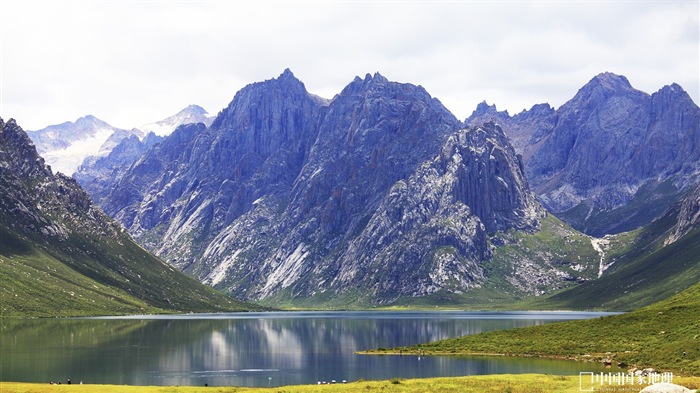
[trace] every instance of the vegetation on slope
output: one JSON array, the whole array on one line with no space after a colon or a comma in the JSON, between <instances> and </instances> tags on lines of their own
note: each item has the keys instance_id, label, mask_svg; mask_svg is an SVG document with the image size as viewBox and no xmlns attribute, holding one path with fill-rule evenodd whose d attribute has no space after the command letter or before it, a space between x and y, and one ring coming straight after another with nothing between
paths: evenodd
<instances>
[{"instance_id":1,"label":"vegetation on slope","mask_svg":"<svg viewBox=\"0 0 700 393\"><path fill-rule=\"evenodd\" d=\"M4 317L53 316L76 316L176 312L215 312L251 310L259 307L237 301L202 284L173 269L136 245L125 234L116 239L99 239L73 236L56 245L51 239L31 234L20 234L8 228L5 222L0 222L0 237L2 244L0 251L0 292L1 304L0 314Z\"/></svg>"},{"instance_id":2,"label":"vegetation on slope","mask_svg":"<svg viewBox=\"0 0 700 393\"><path fill-rule=\"evenodd\" d=\"M700 229L696 229L680 239L666 246L663 241L668 237L669 231L675 223L677 211L671 211L666 215L645 228L605 238L612 244L606 251L605 264L613 264L601 278L589 281L578 286L530 303L532 308L589 309L628 311L670 297L700 281Z\"/></svg>"},{"instance_id":3,"label":"vegetation on slope","mask_svg":"<svg viewBox=\"0 0 700 393\"><path fill-rule=\"evenodd\" d=\"M589 359L605 359L625 365L634 365L638 367L653 367L658 370L671 371L682 374L700 376L700 288L700 282L670 298L628 313L588 320L570 321L516 329L490 332L417 345L409 348L400 348L404 353L449 354L499 354L521 356L563 357L582 360ZM399 348L388 350L376 350L371 353L396 353Z\"/></svg>"},{"instance_id":4,"label":"vegetation on slope","mask_svg":"<svg viewBox=\"0 0 700 393\"><path fill-rule=\"evenodd\" d=\"M646 227L600 239L594 239L572 228L551 214L541 219L541 230L534 233L513 231L498 234L491 242L498 244L491 259L483 262L487 280L482 286L461 293L442 291L420 298L402 298L381 308L421 308L510 310L519 309L559 309L625 311L645 306L673 295L700 281L700 231L693 232L673 243L665 246L664 242L677 219L677 211L672 211ZM324 294L302 300L290 301L290 293L281 290L277 295L264 300L265 304L276 307L320 309L363 309L375 307L367 294L356 291L339 296ZM602 277L598 277L602 255L591 244L597 240L604 251L603 264L607 267Z\"/></svg>"},{"instance_id":5,"label":"vegetation on slope","mask_svg":"<svg viewBox=\"0 0 700 393\"><path fill-rule=\"evenodd\" d=\"M493 258L483 263L488 278L483 286L461 294L441 292L424 298L399 300L395 305L409 307L426 307L435 305L476 309L557 309L626 311L645 306L672 296L700 281L700 228L670 244L664 244L678 218L677 206L649 225L632 231L595 239L577 231L551 214L541 220L541 231L530 233L513 231L499 236L506 241L495 249ZM602 276L598 277L602 257L591 243L596 240L603 251L602 262L606 268ZM556 271L565 272L569 277L556 276Z\"/></svg>"},{"instance_id":6,"label":"vegetation on slope","mask_svg":"<svg viewBox=\"0 0 700 393\"><path fill-rule=\"evenodd\" d=\"M24 131L12 119L6 123L0 118L0 296L0 316L65 316L115 314L150 312L229 311L250 309L251 306L234 300L176 271L138 246L120 226L96 207L75 180L59 174L54 174L39 155Z\"/></svg>"}]
</instances>

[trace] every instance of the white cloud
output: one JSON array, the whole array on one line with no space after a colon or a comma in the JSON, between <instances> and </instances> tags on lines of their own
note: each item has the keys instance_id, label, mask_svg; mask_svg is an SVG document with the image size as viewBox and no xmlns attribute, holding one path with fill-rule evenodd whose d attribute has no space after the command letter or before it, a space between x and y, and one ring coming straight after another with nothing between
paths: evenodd
<instances>
[{"instance_id":1,"label":"white cloud","mask_svg":"<svg viewBox=\"0 0 700 393\"><path fill-rule=\"evenodd\" d=\"M392 80L422 85L463 120L482 99L515 113L542 101L559 107L598 72L611 71L627 76L636 88L651 93L674 81L682 86L699 102L700 6L697 1L482 1L284 2L280 1L234 2L210 1L125 1L121 2L4 0L0 5L2 16L2 76L0 117L14 117L25 129L36 129L91 114L124 129L164 118L194 102L217 114L244 85L278 76L288 66L312 93L331 98L357 75L379 72Z\"/></svg>"}]
</instances>

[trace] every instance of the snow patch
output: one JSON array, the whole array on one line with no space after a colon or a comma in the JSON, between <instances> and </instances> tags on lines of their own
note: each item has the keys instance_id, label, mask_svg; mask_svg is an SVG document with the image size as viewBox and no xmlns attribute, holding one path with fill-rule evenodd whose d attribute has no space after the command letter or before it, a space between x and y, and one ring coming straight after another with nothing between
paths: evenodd
<instances>
[{"instance_id":1,"label":"snow patch","mask_svg":"<svg viewBox=\"0 0 700 393\"><path fill-rule=\"evenodd\" d=\"M85 139L73 143L68 147L64 149L51 151L42 154L47 164L51 166L54 172L60 172L69 176L73 174L78 168L86 157L91 156L105 155L109 152L99 152L102 146L112 134L115 130L108 128L101 128L96 130L94 135Z\"/></svg>"}]
</instances>

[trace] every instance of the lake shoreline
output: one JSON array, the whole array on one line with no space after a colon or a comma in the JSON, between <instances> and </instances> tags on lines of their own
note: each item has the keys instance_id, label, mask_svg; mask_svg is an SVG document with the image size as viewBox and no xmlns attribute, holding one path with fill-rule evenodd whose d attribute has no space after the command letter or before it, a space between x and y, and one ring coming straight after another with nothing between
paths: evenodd
<instances>
[{"instance_id":1,"label":"lake shoreline","mask_svg":"<svg viewBox=\"0 0 700 393\"><path fill-rule=\"evenodd\" d=\"M501 353L446 351L430 351L410 349L400 350L394 349L384 350L379 349L360 351L354 353L358 355L383 356L463 356L486 357L505 357L528 358L534 358L575 361L586 363L591 362L604 364L609 363L609 354L579 355L536 354ZM617 372L623 366L617 365L613 371Z\"/></svg>"}]
</instances>

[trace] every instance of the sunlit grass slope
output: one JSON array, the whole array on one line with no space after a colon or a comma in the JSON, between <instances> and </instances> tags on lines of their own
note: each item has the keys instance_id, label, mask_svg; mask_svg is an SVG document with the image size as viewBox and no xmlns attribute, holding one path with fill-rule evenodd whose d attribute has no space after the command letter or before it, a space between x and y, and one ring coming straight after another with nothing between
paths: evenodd
<instances>
[{"instance_id":1,"label":"sunlit grass slope","mask_svg":"<svg viewBox=\"0 0 700 393\"><path fill-rule=\"evenodd\" d=\"M700 282L670 298L628 313L594 319L563 322L510 330L496 331L433 342L402 349L404 353L422 351L429 354L504 354L509 355L565 357L579 359L600 359L609 358L614 362L641 367L653 367L659 370L671 371L687 375L700 375ZM398 348L390 350L378 350L373 353L397 352Z\"/></svg>"},{"instance_id":2,"label":"sunlit grass slope","mask_svg":"<svg viewBox=\"0 0 700 393\"><path fill-rule=\"evenodd\" d=\"M539 305L546 305L551 308L619 310L631 310L671 296L700 281L700 230L696 230L677 241L664 247L646 243L647 247L652 249L648 254L632 251L619 257L618 262L621 266L609 274L597 279L533 303L535 309ZM635 243L639 249L643 249L645 236L641 235Z\"/></svg>"},{"instance_id":3,"label":"sunlit grass slope","mask_svg":"<svg viewBox=\"0 0 700 393\"><path fill-rule=\"evenodd\" d=\"M237 301L202 284L168 266L138 246L125 235L111 239L74 235L60 243L37 234L15 232L6 220L0 223L0 237L2 244L0 251L0 316L5 317L56 316L76 316L176 312L213 312L251 310L259 307Z\"/></svg>"},{"instance_id":4,"label":"sunlit grass slope","mask_svg":"<svg viewBox=\"0 0 700 393\"><path fill-rule=\"evenodd\" d=\"M64 385L34 384L0 382L0 390L4 393L81 393L85 392L96 393L108 392L113 393L279 393L342 393L371 392L394 393L446 393L450 392L471 393L549 393L553 392L570 393L580 393L579 376L560 376L524 374L520 375L492 375L461 377L376 381L361 381L344 384L287 386L266 388L212 387L152 387L105 385ZM691 388L700 388L700 377L677 378L673 382ZM624 385L620 386L606 386L606 392L620 392L639 391L641 385Z\"/></svg>"}]
</instances>

